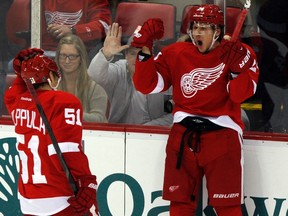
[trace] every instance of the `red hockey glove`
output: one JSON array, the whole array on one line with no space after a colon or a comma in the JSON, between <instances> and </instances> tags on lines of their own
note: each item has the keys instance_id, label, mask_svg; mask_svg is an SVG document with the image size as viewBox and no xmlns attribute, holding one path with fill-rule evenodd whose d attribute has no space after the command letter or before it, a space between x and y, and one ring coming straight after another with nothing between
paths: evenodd
<instances>
[{"instance_id":1,"label":"red hockey glove","mask_svg":"<svg viewBox=\"0 0 288 216\"><path fill-rule=\"evenodd\" d=\"M38 54L42 54L45 52L41 49L37 48L30 48L22 50L15 56L15 57L13 61L13 66L15 73L21 76L21 69L22 61L26 60L33 57Z\"/></svg>"},{"instance_id":2,"label":"red hockey glove","mask_svg":"<svg viewBox=\"0 0 288 216\"><path fill-rule=\"evenodd\" d=\"M225 64L229 66L230 69L234 72L240 72L240 71L243 66L242 64L246 55L248 54L248 51L238 39L236 42L227 41L224 38L221 43L222 52L221 53L221 59Z\"/></svg>"},{"instance_id":3,"label":"red hockey glove","mask_svg":"<svg viewBox=\"0 0 288 216\"><path fill-rule=\"evenodd\" d=\"M74 208L77 213L81 214L88 213L88 215L94 216L95 215L99 215L98 205L96 195L96 189L97 185L96 176L92 175L88 175L90 176L82 176L78 179L77 183L79 190L76 196L74 198L74 196L68 199L68 201L73 208Z\"/></svg>"},{"instance_id":4,"label":"red hockey glove","mask_svg":"<svg viewBox=\"0 0 288 216\"><path fill-rule=\"evenodd\" d=\"M154 40L163 38L164 32L164 28L163 21L159 18L151 18L153 19L149 19L145 22L144 23L139 32L134 34L133 41L131 44L133 47L141 48L144 46L148 47L150 50L151 51L152 51L153 43Z\"/></svg>"}]
</instances>

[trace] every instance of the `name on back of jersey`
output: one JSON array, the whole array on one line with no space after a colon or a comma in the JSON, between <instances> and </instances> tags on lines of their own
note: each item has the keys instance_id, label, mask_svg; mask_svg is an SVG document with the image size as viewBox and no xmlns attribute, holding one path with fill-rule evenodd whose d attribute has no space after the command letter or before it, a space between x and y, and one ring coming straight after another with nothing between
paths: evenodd
<instances>
[{"instance_id":1,"label":"name on back of jersey","mask_svg":"<svg viewBox=\"0 0 288 216\"><path fill-rule=\"evenodd\" d=\"M15 126L27 127L28 128L34 129L44 134L46 133L44 121L43 123L42 119L36 112L32 110L22 109L18 108L18 109L13 110L11 114L12 118L13 121Z\"/></svg>"}]
</instances>

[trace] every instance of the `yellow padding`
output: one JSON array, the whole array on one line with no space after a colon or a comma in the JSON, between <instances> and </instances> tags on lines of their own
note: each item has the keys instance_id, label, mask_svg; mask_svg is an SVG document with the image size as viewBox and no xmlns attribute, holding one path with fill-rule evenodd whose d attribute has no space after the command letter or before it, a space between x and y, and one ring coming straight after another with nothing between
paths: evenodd
<instances>
[{"instance_id":1,"label":"yellow padding","mask_svg":"<svg viewBox=\"0 0 288 216\"><path fill-rule=\"evenodd\" d=\"M241 106L242 109L247 110L262 110L262 104L257 103L253 104L255 103L242 103Z\"/></svg>"}]
</instances>

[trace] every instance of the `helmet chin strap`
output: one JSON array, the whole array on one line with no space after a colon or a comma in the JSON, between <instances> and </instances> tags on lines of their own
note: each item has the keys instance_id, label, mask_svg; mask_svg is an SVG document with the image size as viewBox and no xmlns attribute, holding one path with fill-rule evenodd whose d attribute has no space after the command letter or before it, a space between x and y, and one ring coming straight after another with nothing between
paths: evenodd
<instances>
[{"instance_id":1,"label":"helmet chin strap","mask_svg":"<svg viewBox=\"0 0 288 216\"><path fill-rule=\"evenodd\" d=\"M188 32L188 34L193 44L196 46L196 43L192 35L192 32L191 28Z\"/></svg>"},{"instance_id":2,"label":"helmet chin strap","mask_svg":"<svg viewBox=\"0 0 288 216\"><path fill-rule=\"evenodd\" d=\"M220 36L216 36L216 29L214 32L212 41L210 46L206 52L210 51L213 46L219 37Z\"/></svg>"},{"instance_id":3,"label":"helmet chin strap","mask_svg":"<svg viewBox=\"0 0 288 216\"><path fill-rule=\"evenodd\" d=\"M48 78L47 80L49 85L53 90L57 90L58 87L61 80L61 76L57 81L57 82L56 86L52 86L51 80Z\"/></svg>"}]
</instances>

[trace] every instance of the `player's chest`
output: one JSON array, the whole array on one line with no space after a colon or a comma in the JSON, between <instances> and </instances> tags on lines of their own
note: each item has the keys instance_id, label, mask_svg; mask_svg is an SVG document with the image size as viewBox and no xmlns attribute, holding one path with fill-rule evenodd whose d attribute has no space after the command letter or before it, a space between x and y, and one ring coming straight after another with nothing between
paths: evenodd
<instances>
[{"instance_id":1,"label":"player's chest","mask_svg":"<svg viewBox=\"0 0 288 216\"><path fill-rule=\"evenodd\" d=\"M190 82L195 85L199 83L205 83L208 85L210 85L218 80L227 80L228 74L228 70L224 63L216 56L209 56L202 55L198 56L189 57L185 56L182 58L177 59L176 63L173 68L172 75L174 80L178 82Z\"/></svg>"}]
</instances>

